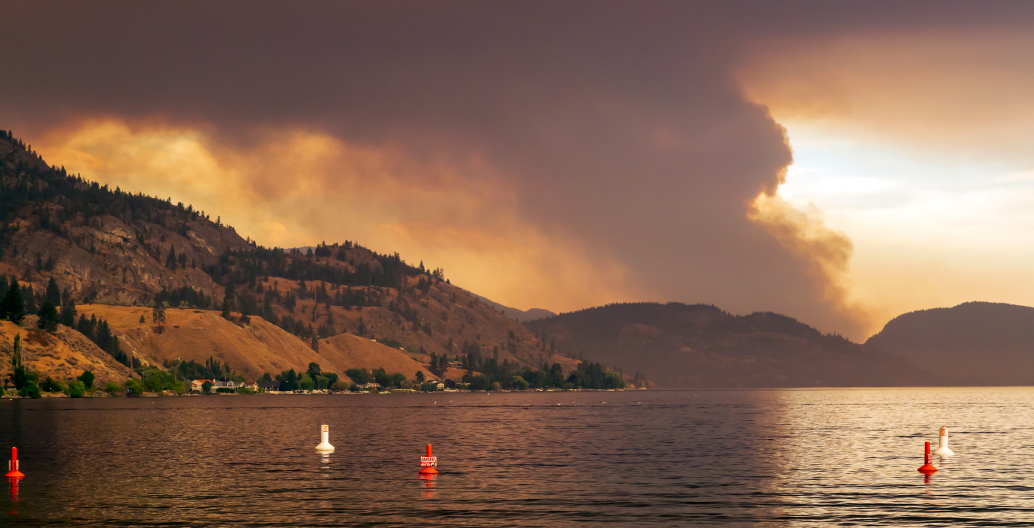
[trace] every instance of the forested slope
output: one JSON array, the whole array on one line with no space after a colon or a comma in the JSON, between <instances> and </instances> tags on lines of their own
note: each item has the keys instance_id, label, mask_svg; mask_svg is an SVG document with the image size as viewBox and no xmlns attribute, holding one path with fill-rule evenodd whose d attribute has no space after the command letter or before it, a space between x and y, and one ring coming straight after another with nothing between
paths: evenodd
<instances>
[{"instance_id":1,"label":"forested slope","mask_svg":"<svg viewBox=\"0 0 1034 528\"><path fill-rule=\"evenodd\" d=\"M954 307L922 310L901 315L887 323L881 331L867 340L866 345L874 350L896 355L921 365L932 374L925 383L931 385L1034 385L1034 308L1001 303L969 302Z\"/></svg>"}]
</instances>

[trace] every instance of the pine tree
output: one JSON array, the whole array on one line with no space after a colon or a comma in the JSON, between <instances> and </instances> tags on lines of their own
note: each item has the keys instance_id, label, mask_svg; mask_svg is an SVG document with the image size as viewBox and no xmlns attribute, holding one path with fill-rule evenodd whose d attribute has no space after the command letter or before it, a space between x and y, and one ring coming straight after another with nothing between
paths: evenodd
<instances>
[{"instance_id":1,"label":"pine tree","mask_svg":"<svg viewBox=\"0 0 1034 528\"><path fill-rule=\"evenodd\" d=\"M6 275L0 275L0 319L4 319L7 317L7 313L5 300L9 287Z\"/></svg>"},{"instance_id":2,"label":"pine tree","mask_svg":"<svg viewBox=\"0 0 1034 528\"><path fill-rule=\"evenodd\" d=\"M158 328L158 333L161 334L163 330L164 324L166 320L165 307L163 303L155 299L152 315L153 322L157 324Z\"/></svg>"},{"instance_id":3,"label":"pine tree","mask_svg":"<svg viewBox=\"0 0 1034 528\"><path fill-rule=\"evenodd\" d=\"M49 331L53 331L58 323L58 314L57 309L53 303L48 299L39 310L37 326L41 329L45 329Z\"/></svg>"},{"instance_id":4,"label":"pine tree","mask_svg":"<svg viewBox=\"0 0 1034 528\"><path fill-rule=\"evenodd\" d=\"M22 362L21 349L21 339L20 335L16 335L13 344L13 352L11 361L12 369L11 380L17 390L21 390L31 380L29 372Z\"/></svg>"},{"instance_id":5,"label":"pine tree","mask_svg":"<svg viewBox=\"0 0 1034 528\"><path fill-rule=\"evenodd\" d=\"M105 320L101 319L97 325L95 333L96 338L95 343L102 349L111 353L111 342L113 337L110 331L110 328Z\"/></svg>"},{"instance_id":6,"label":"pine tree","mask_svg":"<svg viewBox=\"0 0 1034 528\"><path fill-rule=\"evenodd\" d=\"M235 288L232 282L229 282L225 288L223 305L222 310L222 317L228 320L231 318L231 312L234 306L234 301L236 296L235 292Z\"/></svg>"},{"instance_id":7,"label":"pine tree","mask_svg":"<svg viewBox=\"0 0 1034 528\"><path fill-rule=\"evenodd\" d=\"M27 314L35 313L38 309L37 297L31 284L26 285L21 287L21 293L24 303L24 313Z\"/></svg>"},{"instance_id":8,"label":"pine tree","mask_svg":"<svg viewBox=\"0 0 1034 528\"><path fill-rule=\"evenodd\" d=\"M53 276L51 276L48 282L46 293L46 298L54 307L61 306L61 292Z\"/></svg>"},{"instance_id":9,"label":"pine tree","mask_svg":"<svg viewBox=\"0 0 1034 528\"><path fill-rule=\"evenodd\" d=\"M13 322L20 325L25 315L25 303L22 297L22 291L16 279L13 280L3 301L3 310L7 318Z\"/></svg>"}]
</instances>

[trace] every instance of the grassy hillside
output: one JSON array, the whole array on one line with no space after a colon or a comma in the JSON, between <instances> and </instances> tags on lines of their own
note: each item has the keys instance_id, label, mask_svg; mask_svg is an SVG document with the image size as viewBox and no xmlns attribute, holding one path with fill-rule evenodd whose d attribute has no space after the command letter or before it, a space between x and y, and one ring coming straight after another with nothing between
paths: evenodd
<instances>
[{"instance_id":1,"label":"grassy hillside","mask_svg":"<svg viewBox=\"0 0 1034 528\"><path fill-rule=\"evenodd\" d=\"M713 306L700 305L636 303L608 305L529 322L525 325L538 334L551 348L569 355L584 356L624 370L626 375L639 370L637 378L645 377L665 387L784 387L917 385L923 383L922 370L913 364L883 353L870 350L836 335L826 335L789 317L771 313L757 313L746 316L731 315Z\"/></svg>"},{"instance_id":2,"label":"grassy hillside","mask_svg":"<svg viewBox=\"0 0 1034 528\"><path fill-rule=\"evenodd\" d=\"M21 335L23 363L32 371L39 372L43 378L49 376L62 381L76 378L86 370L91 370L95 375L95 387L101 387L110 380L119 384L132 375L132 370L118 362L77 331L60 325L53 334L35 328L36 316L26 317L24 326L20 327L8 321L0 321L0 385L6 383L11 371L11 356L13 352L13 342L16 335Z\"/></svg>"},{"instance_id":3,"label":"grassy hillside","mask_svg":"<svg viewBox=\"0 0 1034 528\"><path fill-rule=\"evenodd\" d=\"M151 322L151 310L147 308L100 305L84 305L79 307L80 313L106 319L120 339L123 349L151 365L161 365L174 360L203 362L211 357L230 365L247 379L254 380L266 372L276 374L289 369L305 371L311 361L318 363L323 371L342 374L349 368L383 368L389 372L401 372L412 378L419 369L428 377L434 377L422 365L397 350L367 339L345 334L320 341L318 353L294 336L258 317L252 317L248 324L239 325L223 318L219 312L189 309L167 309L165 323L160 333L157 325ZM146 320L140 324L141 316Z\"/></svg>"}]
</instances>

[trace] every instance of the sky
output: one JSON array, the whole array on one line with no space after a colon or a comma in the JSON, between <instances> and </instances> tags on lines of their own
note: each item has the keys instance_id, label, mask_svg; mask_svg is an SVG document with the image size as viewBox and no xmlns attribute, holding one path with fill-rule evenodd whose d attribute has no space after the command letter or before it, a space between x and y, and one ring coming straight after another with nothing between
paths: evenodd
<instances>
[{"instance_id":1,"label":"sky","mask_svg":"<svg viewBox=\"0 0 1034 528\"><path fill-rule=\"evenodd\" d=\"M627 300L713 304L734 313L775 310L821 329L862 341L899 313L975 300L1034 305L1034 158L1034 60L1034 4L1005 2L326 2L25 2L6 1L0 24L0 127L11 130L47 160L92 180L193 205L266 246L290 247L348 240L442 269L452 282L508 306L566 311Z\"/></svg>"}]
</instances>

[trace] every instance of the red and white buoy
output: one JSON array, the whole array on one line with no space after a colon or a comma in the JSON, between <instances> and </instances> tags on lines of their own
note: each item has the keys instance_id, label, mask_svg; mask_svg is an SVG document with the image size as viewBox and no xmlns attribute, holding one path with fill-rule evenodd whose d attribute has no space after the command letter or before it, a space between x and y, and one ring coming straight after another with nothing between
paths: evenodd
<instances>
[{"instance_id":1,"label":"red and white buoy","mask_svg":"<svg viewBox=\"0 0 1034 528\"><path fill-rule=\"evenodd\" d=\"M948 447L948 432L946 427L942 427L940 430L939 445L938 449L934 451L934 454L944 458L950 457L954 455L954 452Z\"/></svg>"},{"instance_id":2,"label":"red and white buoy","mask_svg":"<svg viewBox=\"0 0 1034 528\"><path fill-rule=\"evenodd\" d=\"M19 479L24 477L25 475L19 471L19 462L17 456L17 447L12 447L11 459L9 462L8 473L5 474L5 477Z\"/></svg>"},{"instance_id":3,"label":"red and white buoy","mask_svg":"<svg viewBox=\"0 0 1034 528\"><path fill-rule=\"evenodd\" d=\"M437 463L437 458L432 455L432 444L426 444L426 456L422 457L420 463L421 467L420 474L425 475L433 475L439 473L436 469Z\"/></svg>"},{"instance_id":4,"label":"red and white buoy","mask_svg":"<svg viewBox=\"0 0 1034 528\"><path fill-rule=\"evenodd\" d=\"M931 457L930 442L925 442L924 465L919 468L918 467L918 471L928 475L937 471L937 468L932 465L931 461Z\"/></svg>"}]
</instances>

